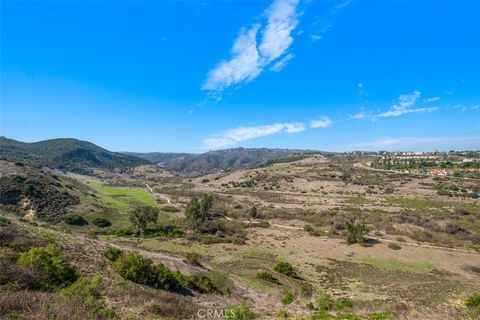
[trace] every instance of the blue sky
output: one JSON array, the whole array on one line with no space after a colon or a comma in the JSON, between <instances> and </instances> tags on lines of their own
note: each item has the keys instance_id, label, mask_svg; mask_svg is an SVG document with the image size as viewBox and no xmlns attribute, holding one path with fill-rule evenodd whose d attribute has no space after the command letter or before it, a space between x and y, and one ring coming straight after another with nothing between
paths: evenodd
<instances>
[{"instance_id":1,"label":"blue sky","mask_svg":"<svg viewBox=\"0 0 480 320\"><path fill-rule=\"evenodd\" d=\"M1 135L24 141L33 141L61 137L71 137L91 141L110 150L121 151L166 151L197 152L241 146L314 149L332 151L361 150L421 150L480 149L480 1L338 1L277 0L273 1L151 1L140 2L1 1L1 48L0 70Z\"/></svg>"}]
</instances>

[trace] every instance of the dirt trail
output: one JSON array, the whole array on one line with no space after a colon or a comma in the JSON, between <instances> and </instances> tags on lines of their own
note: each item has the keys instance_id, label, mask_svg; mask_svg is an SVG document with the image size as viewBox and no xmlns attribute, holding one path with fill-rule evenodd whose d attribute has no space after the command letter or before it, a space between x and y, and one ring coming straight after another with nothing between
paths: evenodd
<instances>
[{"instance_id":1,"label":"dirt trail","mask_svg":"<svg viewBox=\"0 0 480 320\"><path fill-rule=\"evenodd\" d=\"M454 251L459 252L474 253L479 254L478 251L460 248L455 248L440 246L425 244L417 243L406 241L398 241L389 239L374 237L368 237L369 239L379 241L377 242L394 243L401 245L406 245L420 247L437 249L444 250ZM292 230L303 231L302 227L291 226L272 222L274 220L268 220L270 226L278 228ZM250 221L246 220L240 221L244 223L254 222L258 222L261 220L252 220ZM232 218L223 215L224 218L230 221L239 221Z\"/></svg>"},{"instance_id":2,"label":"dirt trail","mask_svg":"<svg viewBox=\"0 0 480 320\"><path fill-rule=\"evenodd\" d=\"M158 196L166 200L169 205L176 206L171 202L170 198L164 195L156 193L154 191L145 181L144 183L149 190L154 196Z\"/></svg>"}]
</instances>

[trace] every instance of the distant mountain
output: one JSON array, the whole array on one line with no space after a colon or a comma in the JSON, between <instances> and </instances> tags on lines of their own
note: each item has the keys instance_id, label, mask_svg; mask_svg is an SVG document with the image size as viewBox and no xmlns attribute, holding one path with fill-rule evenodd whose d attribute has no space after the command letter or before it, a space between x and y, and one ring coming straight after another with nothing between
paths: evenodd
<instances>
[{"instance_id":1,"label":"distant mountain","mask_svg":"<svg viewBox=\"0 0 480 320\"><path fill-rule=\"evenodd\" d=\"M0 157L7 160L21 162L37 168L42 167L46 167L55 168L68 171L82 173L90 173L92 168L105 169L103 170L126 169L140 165L151 163L147 160L130 155L108 151L90 142L67 138L61 139L54 139L31 143L26 143L3 137L0 137Z\"/></svg>"},{"instance_id":2,"label":"distant mountain","mask_svg":"<svg viewBox=\"0 0 480 320\"><path fill-rule=\"evenodd\" d=\"M158 152L146 153L127 153L127 154L139 157L164 166L173 171L184 173L206 173L223 170L235 170L241 168L249 168L279 162L296 160L309 153L314 153L313 151L289 149L250 148L249 148L236 148L232 149L217 151L213 151L201 154L175 153L162 153Z\"/></svg>"}]
</instances>

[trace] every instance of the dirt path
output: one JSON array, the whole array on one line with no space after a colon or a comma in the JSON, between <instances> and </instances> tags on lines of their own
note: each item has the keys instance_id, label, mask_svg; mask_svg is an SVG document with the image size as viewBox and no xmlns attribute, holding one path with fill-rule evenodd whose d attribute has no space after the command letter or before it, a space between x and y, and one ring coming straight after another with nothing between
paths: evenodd
<instances>
[{"instance_id":1,"label":"dirt path","mask_svg":"<svg viewBox=\"0 0 480 320\"><path fill-rule=\"evenodd\" d=\"M389 239L374 237L368 237L369 239L387 243L393 243L401 245L406 245L426 248L430 248L444 250L471 253L480 254L478 251L460 248L455 248L440 246L425 244L406 241L398 241ZM272 222L274 220L268 220L270 226L282 229L294 230L299 231L303 231L302 227L291 226ZM238 221L230 217L223 215L224 218L229 221ZM254 220L249 221L247 220L239 221L244 223L255 222L259 222L260 220Z\"/></svg>"},{"instance_id":2,"label":"dirt path","mask_svg":"<svg viewBox=\"0 0 480 320\"><path fill-rule=\"evenodd\" d=\"M156 193L154 191L145 181L144 183L149 190L152 194L152 195L161 197L162 198L166 200L169 205L176 206L171 202L170 198L164 195Z\"/></svg>"}]
</instances>

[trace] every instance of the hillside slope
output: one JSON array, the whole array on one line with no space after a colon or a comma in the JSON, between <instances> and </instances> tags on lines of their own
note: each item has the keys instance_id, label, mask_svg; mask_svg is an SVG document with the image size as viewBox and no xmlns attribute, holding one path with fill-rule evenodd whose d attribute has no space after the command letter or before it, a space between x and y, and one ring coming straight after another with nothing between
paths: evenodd
<instances>
[{"instance_id":1,"label":"hillside slope","mask_svg":"<svg viewBox=\"0 0 480 320\"><path fill-rule=\"evenodd\" d=\"M40 220L55 223L59 222L72 206L80 204L80 195L77 189L79 183L72 181L64 181L58 176L44 172L40 170L23 165L0 160L0 197L0 209L8 211L31 220Z\"/></svg>"},{"instance_id":2,"label":"hillside slope","mask_svg":"<svg viewBox=\"0 0 480 320\"><path fill-rule=\"evenodd\" d=\"M312 153L313 151L290 149L249 148L235 148L226 150L212 151L201 154L175 153L163 153L159 152L147 153L127 153L164 166L171 170L183 173L206 173L224 170L235 170L241 168L249 168L262 165L268 162L283 161L289 161L288 157L295 157L290 160L295 160L305 154Z\"/></svg>"},{"instance_id":3,"label":"hillside slope","mask_svg":"<svg viewBox=\"0 0 480 320\"><path fill-rule=\"evenodd\" d=\"M70 138L48 140L31 143L26 143L3 137L0 137L0 158L12 161L22 162L35 167L49 167L69 171L83 173L90 173L92 168L105 169L103 170L125 169L144 164L149 164L149 161L129 155L109 151L89 142Z\"/></svg>"}]
</instances>

